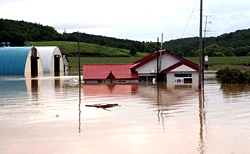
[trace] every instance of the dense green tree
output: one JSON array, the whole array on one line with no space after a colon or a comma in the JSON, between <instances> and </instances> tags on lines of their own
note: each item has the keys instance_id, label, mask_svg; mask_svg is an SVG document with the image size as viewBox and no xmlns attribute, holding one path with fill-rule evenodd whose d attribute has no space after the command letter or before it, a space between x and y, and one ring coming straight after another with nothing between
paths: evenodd
<instances>
[{"instance_id":1,"label":"dense green tree","mask_svg":"<svg viewBox=\"0 0 250 154\"><path fill-rule=\"evenodd\" d=\"M23 46L25 42L25 39L23 35L16 32L10 31L9 32L3 31L5 32L1 32L0 39L1 44L3 42L7 43L8 42L9 42L11 46Z\"/></svg>"},{"instance_id":2,"label":"dense green tree","mask_svg":"<svg viewBox=\"0 0 250 154\"><path fill-rule=\"evenodd\" d=\"M226 67L225 69L222 69L216 72L217 77L220 78L220 79L222 83L239 84L246 83L250 83L250 71L243 72L239 69Z\"/></svg>"},{"instance_id":3,"label":"dense green tree","mask_svg":"<svg viewBox=\"0 0 250 154\"><path fill-rule=\"evenodd\" d=\"M199 55L199 50L195 50L197 51L192 51L187 55L190 57L198 57Z\"/></svg>"},{"instance_id":4,"label":"dense green tree","mask_svg":"<svg viewBox=\"0 0 250 154\"><path fill-rule=\"evenodd\" d=\"M226 56L234 56L233 51L234 53L234 49L231 47L227 48L223 47L222 49L221 47L221 52Z\"/></svg>"},{"instance_id":5,"label":"dense green tree","mask_svg":"<svg viewBox=\"0 0 250 154\"><path fill-rule=\"evenodd\" d=\"M183 57L184 57L184 52L182 51L178 51L177 54L178 56Z\"/></svg>"},{"instance_id":6,"label":"dense green tree","mask_svg":"<svg viewBox=\"0 0 250 154\"><path fill-rule=\"evenodd\" d=\"M240 47L236 48L234 52L235 56L246 56L250 51L250 46L245 46L247 47Z\"/></svg>"},{"instance_id":7,"label":"dense green tree","mask_svg":"<svg viewBox=\"0 0 250 154\"><path fill-rule=\"evenodd\" d=\"M133 46L130 50L130 55L134 56L135 54L136 56L137 51L138 50L134 47Z\"/></svg>"},{"instance_id":8,"label":"dense green tree","mask_svg":"<svg viewBox=\"0 0 250 154\"><path fill-rule=\"evenodd\" d=\"M209 57L214 55L215 52L220 52L221 49L219 45L215 44L213 44L205 48L204 54L209 56Z\"/></svg>"},{"instance_id":9,"label":"dense green tree","mask_svg":"<svg viewBox=\"0 0 250 154\"><path fill-rule=\"evenodd\" d=\"M212 56L213 57L225 57L225 55L221 52L214 52Z\"/></svg>"}]
</instances>

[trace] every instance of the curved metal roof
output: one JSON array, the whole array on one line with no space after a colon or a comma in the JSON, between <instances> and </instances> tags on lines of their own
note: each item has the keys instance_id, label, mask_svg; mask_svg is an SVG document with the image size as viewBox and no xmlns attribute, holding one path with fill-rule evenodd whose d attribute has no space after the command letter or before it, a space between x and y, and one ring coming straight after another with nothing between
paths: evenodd
<instances>
[{"instance_id":1,"label":"curved metal roof","mask_svg":"<svg viewBox=\"0 0 250 154\"><path fill-rule=\"evenodd\" d=\"M43 68L43 72L45 72L49 73L51 70L51 64L52 66L54 65L53 62L54 55L61 55L61 53L58 47L54 46L48 47L36 47L38 46L34 47L38 50L42 64Z\"/></svg>"},{"instance_id":2,"label":"curved metal roof","mask_svg":"<svg viewBox=\"0 0 250 154\"><path fill-rule=\"evenodd\" d=\"M24 75L27 57L32 47L0 47L0 75Z\"/></svg>"}]
</instances>

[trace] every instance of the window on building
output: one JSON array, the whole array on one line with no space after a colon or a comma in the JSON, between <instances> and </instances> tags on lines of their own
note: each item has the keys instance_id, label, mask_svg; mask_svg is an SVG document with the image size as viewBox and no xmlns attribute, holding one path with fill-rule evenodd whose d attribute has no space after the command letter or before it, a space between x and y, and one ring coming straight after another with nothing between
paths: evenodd
<instances>
[{"instance_id":1,"label":"window on building","mask_svg":"<svg viewBox=\"0 0 250 154\"><path fill-rule=\"evenodd\" d=\"M175 77L192 77L192 74L174 74Z\"/></svg>"},{"instance_id":2,"label":"window on building","mask_svg":"<svg viewBox=\"0 0 250 154\"><path fill-rule=\"evenodd\" d=\"M184 78L184 83L192 83L192 78Z\"/></svg>"},{"instance_id":3,"label":"window on building","mask_svg":"<svg viewBox=\"0 0 250 154\"><path fill-rule=\"evenodd\" d=\"M118 83L127 83L127 81L125 80L119 80Z\"/></svg>"}]
</instances>

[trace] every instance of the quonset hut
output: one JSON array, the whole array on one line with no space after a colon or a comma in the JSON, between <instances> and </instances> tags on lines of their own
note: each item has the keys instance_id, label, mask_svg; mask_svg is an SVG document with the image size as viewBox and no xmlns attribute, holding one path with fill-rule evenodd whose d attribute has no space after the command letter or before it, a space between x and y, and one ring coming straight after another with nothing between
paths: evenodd
<instances>
[{"instance_id":1,"label":"quonset hut","mask_svg":"<svg viewBox=\"0 0 250 154\"><path fill-rule=\"evenodd\" d=\"M51 74L60 73L64 71L63 65L63 60L61 54L61 52L58 47L54 46L50 47L35 47L38 51L40 55L41 63L42 61L43 71L45 73L49 73Z\"/></svg>"},{"instance_id":2,"label":"quonset hut","mask_svg":"<svg viewBox=\"0 0 250 154\"><path fill-rule=\"evenodd\" d=\"M5 48L4 43L2 43L2 47L0 47L0 75L17 75L32 76L36 76L43 73L43 69L42 66L41 61L39 58L39 53L38 53L36 48L32 47L6 47Z\"/></svg>"}]
</instances>

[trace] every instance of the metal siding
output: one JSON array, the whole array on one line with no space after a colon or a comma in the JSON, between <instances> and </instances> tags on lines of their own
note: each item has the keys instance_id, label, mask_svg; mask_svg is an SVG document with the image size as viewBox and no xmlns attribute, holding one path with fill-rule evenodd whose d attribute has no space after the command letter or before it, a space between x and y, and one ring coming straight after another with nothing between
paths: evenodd
<instances>
[{"instance_id":1,"label":"metal siding","mask_svg":"<svg viewBox=\"0 0 250 154\"><path fill-rule=\"evenodd\" d=\"M43 72L46 73L53 73L52 69L53 70L55 70L50 68L54 68L54 55L61 55L61 53L58 47L52 46L54 47L36 47L36 49L37 49L40 56L41 61L43 68Z\"/></svg>"},{"instance_id":2,"label":"metal siding","mask_svg":"<svg viewBox=\"0 0 250 154\"><path fill-rule=\"evenodd\" d=\"M31 49L31 47L3 47L5 48L0 48L0 75L24 75L27 57Z\"/></svg>"}]
</instances>

